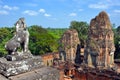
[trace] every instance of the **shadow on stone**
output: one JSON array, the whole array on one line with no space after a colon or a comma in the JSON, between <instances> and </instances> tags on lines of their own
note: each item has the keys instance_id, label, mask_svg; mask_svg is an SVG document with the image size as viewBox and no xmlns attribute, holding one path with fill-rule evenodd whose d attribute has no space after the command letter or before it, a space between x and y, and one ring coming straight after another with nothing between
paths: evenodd
<instances>
[{"instance_id":1,"label":"shadow on stone","mask_svg":"<svg viewBox=\"0 0 120 80\"><path fill-rule=\"evenodd\" d=\"M81 48L80 44L78 44L77 46L76 53L75 62L76 64L80 64L84 61L81 59L81 54L80 56L81 50L80 52Z\"/></svg>"}]
</instances>

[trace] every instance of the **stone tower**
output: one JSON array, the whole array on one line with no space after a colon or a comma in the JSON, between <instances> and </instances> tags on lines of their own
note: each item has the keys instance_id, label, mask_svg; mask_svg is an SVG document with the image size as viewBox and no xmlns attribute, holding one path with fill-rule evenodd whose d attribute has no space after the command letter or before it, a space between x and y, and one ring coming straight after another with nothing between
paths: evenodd
<instances>
[{"instance_id":1,"label":"stone tower","mask_svg":"<svg viewBox=\"0 0 120 80\"><path fill-rule=\"evenodd\" d=\"M114 53L115 49L114 42L114 34L112 30L111 24L108 16L106 12L102 11L103 12L100 12L98 16L97 16L91 20L90 25L88 31L88 36L87 43L85 51L85 62L89 65L91 65L95 67L105 67L103 68L112 67L114 64Z\"/></svg>"},{"instance_id":2,"label":"stone tower","mask_svg":"<svg viewBox=\"0 0 120 80\"><path fill-rule=\"evenodd\" d=\"M77 45L80 44L79 37L78 36L78 32L74 29L69 29L71 30L67 30L63 35L61 39L61 42L63 46L62 47L66 54L66 60L69 60L74 61L75 57L76 57L76 53Z\"/></svg>"}]
</instances>

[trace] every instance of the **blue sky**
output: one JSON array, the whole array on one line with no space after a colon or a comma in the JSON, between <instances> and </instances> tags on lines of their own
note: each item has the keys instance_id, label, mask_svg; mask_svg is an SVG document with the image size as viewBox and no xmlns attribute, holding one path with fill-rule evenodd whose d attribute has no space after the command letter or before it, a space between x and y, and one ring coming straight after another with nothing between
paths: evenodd
<instances>
[{"instance_id":1,"label":"blue sky","mask_svg":"<svg viewBox=\"0 0 120 80\"><path fill-rule=\"evenodd\" d=\"M107 12L110 18L111 22L111 23L115 23L117 27L118 26L120 25L120 0L0 0L0 27L10 27L14 26L14 24L20 17L24 17L26 19L26 23L28 26L35 25L40 25L44 27L45 28L49 27L56 28L68 28L70 24L70 22L74 20L79 21L84 21L90 23L90 20L96 16L99 12L103 11L103 10Z\"/></svg>"}]
</instances>

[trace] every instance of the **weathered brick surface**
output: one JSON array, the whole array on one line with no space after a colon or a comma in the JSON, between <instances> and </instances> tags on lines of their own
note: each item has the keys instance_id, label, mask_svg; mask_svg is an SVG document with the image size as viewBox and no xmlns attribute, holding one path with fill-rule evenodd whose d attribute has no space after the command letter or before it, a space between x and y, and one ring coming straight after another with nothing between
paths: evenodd
<instances>
[{"instance_id":1,"label":"weathered brick surface","mask_svg":"<svg viewBox=\"0 0 120 80\"><path fill-rule=\"evenodd\" d=\"M76 53L77 45L80 44L79 37L78 36L78 32L74 29L69 29L71 30L67 30L63 35L61 39L62 47L65 51L66 53L66 59L74 61L75 57L76 57Z\"/></svg>"},{"instance_id":2,"label":"weathered brick surface","mask_svg":"<svg viewBox=\"0 0 120 80\"><path fill-rule=\"evenodd\" d=\"M52 53L47 53L43 55L41 55L43 61L45 66L53 66L54 59L58 59L59 57L59 52L54 52Z\"/></svg>"}]
</instances>

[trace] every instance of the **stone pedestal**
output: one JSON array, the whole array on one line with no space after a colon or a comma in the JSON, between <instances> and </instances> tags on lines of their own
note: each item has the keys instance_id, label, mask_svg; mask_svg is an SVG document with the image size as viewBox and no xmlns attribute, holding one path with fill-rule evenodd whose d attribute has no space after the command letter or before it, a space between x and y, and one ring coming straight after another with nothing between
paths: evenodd
<instances>
[{"instance_id":1,"label":"stone pedestal","mask_svg":"<svg viewBox=\"0 0 120 80\"><path fill-rule=\"evenodd\" d=\"M9 54L4 57L9 61L20 61L24 59L33 58L33 56L30 51L26 51L28 52L14 52L14 54L9 55Z\"/></svg>"},{"instance_id":2,"label":"stone pedestal","mask_svg":"<svg viewBox=\"0 0 120 80\"><path fill-rule=\"evenodd\" d=\"M4 57L9 61L19 61L24 59L33 58L33 56L30 51L26 51L28 52L14 52L14 54L9 55L9 54Z\"/></svg>"}]
</instances>

